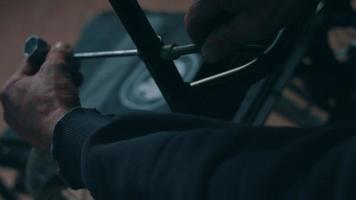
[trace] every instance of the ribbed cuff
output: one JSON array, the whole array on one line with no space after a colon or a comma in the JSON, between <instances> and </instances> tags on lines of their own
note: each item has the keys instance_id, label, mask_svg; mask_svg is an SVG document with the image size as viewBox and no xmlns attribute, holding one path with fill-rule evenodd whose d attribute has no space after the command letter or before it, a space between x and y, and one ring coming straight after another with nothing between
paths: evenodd
<instances>
[{"instance_id":1,"label":"ribbed cuff","mask_svg":"<svg viewBox=\"0 0 356 200\"><path fill-rule=\"evenodd\" d=\"M52 146L52 153L54 157L57 161L59 165L60 169L60 173L65 179L72 188L76 189L84 187L82 180L81 171L81 153L82 147L86 139L97 130L109 123L110 119L101 114L94 109L75 108L67 113L56 125L55 127Z\"/></svg>"}]
</instances>

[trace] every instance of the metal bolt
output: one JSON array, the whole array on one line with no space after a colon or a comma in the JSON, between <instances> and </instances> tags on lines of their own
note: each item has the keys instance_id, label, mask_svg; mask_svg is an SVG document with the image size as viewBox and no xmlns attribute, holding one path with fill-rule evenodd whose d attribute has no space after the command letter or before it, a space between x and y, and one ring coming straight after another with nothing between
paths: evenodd
<instances>
[{"instance_id":1,"label":"metal bolt","mask_svg":"<svg viewBox=\"0 0 356 200\"><path fill-rule=\"evenodd\" d=\"M24 54L30 62L41 63L45 58L44 56L47 51L48 51L50 47L47 43L47 42L37 36L29 36L25 43L24 50Z\"/></svg>"}]
</instances>

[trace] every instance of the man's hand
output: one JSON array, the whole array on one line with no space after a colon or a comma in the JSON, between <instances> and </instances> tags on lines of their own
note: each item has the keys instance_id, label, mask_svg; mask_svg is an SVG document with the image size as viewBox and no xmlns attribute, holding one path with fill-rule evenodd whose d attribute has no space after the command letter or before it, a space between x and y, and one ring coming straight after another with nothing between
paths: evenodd
<instances>
[{"instance_id":1,"label":"man's hand","mask_svg":"<svg viewBox=\"0 0 356 200\"><path fill-rule=\"evenodd\" d=\"M333 28L328 31L328 41L330 48L332 51L336 60L341 63L347 62L350 59L348 53L351 46L355 45L356 39L356 29L352 27L342 27L338 28Z\"/></svg>"},{"instance_id":2,"label":"man's hand","mask_svg":"<svg viewBox=\"0 0 356 200\"><path fill-rule=\"evenodd\" d=\"M312 12L319 1L317 0L197 0L187 13L185 19L188 32L194 42L202 46L202 54L205 61L210 62L216 62L227 56L233 54L237 47L243 44L271 38L283 27L293 24L299 19L307 16L308 13Z\"/></svg>"},{"instance_id":3,"label":"man's hand","mask_svg":"<svg viewBox=\"0 0 356 200\"><path fill-rule=\"evenodd\" d=\"M19 69L5 84L1 90L1 99L4 109L4 117L9 126L14 129L17 133L36 147L45 150L49 150L53 131L56 124L64 114L72 108L80 105L77 89L72 80L74 75L70 73L70 68L73 62L72 55L72 49L67 45L58 42L48 53L44 63L29 63L26 59Z\"/></svg>"}]
</instances>

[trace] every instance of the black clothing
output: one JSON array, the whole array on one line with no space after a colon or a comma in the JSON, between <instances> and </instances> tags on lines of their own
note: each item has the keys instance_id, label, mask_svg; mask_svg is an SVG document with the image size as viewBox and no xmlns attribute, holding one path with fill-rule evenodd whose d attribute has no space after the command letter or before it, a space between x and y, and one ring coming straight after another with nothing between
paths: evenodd
<instances>
[{"instance_id":1,"label":"black clothing","mask_svg":"<svg viewBox=\"0 0 356 200\"><path fill-rule=\"evenodd\" d=\"M156 114L148 112L141 112L115 116L104 116L94 110L77 108L66 115L57 125L55 129L53 145L53 153L60 166L60 172L73 188L87 187L96 199L138 199L173 200L192 199L196 200L217 199L271 199L275 200L282 199L356 199L356 130L355 121L335 127L302 129L282 128L245 127L221 121L179 114Z\"/></svg>"}]
</instances>

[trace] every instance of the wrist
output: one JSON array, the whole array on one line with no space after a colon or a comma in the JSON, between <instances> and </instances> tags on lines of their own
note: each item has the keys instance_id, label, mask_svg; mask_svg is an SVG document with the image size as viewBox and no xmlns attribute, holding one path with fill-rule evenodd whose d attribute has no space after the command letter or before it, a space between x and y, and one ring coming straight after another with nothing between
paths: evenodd
<instances>
[{"instance_id":1,"label":"wrist","mask_svg":"<svg viewBox=\"0 0 356 200\"><path fill-rule=\"evenodd\" d=\"M58 108L50 113L44 120L42 123L42 132L43 140L42 144L40 148L49 152L53 136L53 134L56 124L69 112L74 109L80 107L78 106L76 107L70 108L66 108L64 107Z\"/></svg>"}]
</instances>

